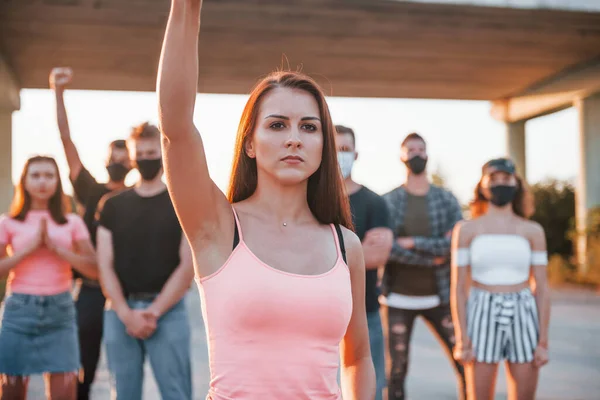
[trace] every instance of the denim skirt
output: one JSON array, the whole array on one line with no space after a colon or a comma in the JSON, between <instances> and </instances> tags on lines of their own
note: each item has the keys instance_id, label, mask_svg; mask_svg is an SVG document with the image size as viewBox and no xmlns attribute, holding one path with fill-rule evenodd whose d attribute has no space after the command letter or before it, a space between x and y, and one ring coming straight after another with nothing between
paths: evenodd
<instances>
[{"instance_id":1,"label":"denim skirt","mask_svg":"<svg viewBox=\"0 0 600 400\"><path fill-rule=\"evenodd\" d=\"M12 376L25 376L46 373L55 373L78 372L80 368L80 359L74 299L69 291L56 295L44 296L14 293L7 296L4 301L0 312L2 315L0 325L0 374Z\"/></svg>"}]
</instances>

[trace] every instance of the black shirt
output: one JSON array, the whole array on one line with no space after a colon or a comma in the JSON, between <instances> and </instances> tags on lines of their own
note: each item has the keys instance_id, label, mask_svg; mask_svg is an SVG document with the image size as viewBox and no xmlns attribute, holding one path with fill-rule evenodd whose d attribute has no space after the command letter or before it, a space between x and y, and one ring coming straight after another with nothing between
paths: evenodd
<instances>
[{"instance_id":1,"label":"black shirt","mask_svg":"<svg viewBox=\"0 0 600 400\"><path fill-rule=\"evenodd\" d=\"M355 231L361 242L365 236L366 232L373 228L380 227L384 227L389 228L389 216L386 204L383 198L364 186L356 192L350 195L349 198ZM377 269L366 270L366 291L365 295L367 312L373 312L379 309L378 297L380 293L377 285L378 277L378 273Z\"/></svg>"},{"instance_id":2,"label":"black shirt","mask_svg":"<svg viewBox=\"0 0 600 400\"><path fill-rule=\"evenodd\" d=\"M105 200L103 205L99 221L100 225L111 231L112 235L114 268L125 295L136 293L159 293L168 279L180 263L179 251L182 238L182 231L167 190L153 196L147 197L140 196L134 189L127 189Z\"/></svg>"},{"instance_id":3,"label":"black shirt","mask_svg":"<svg viewBox=\"0 0 600 400\"><path fill-rule=\"evenodd\" d=\"M88 170L83 167L76 178L72 183L76 200L84 206L84 211L83 220L90 234L91 240L95 247L96 242L96 234L97 226L95 223L95 217L99 201L103 196L111 191L105 184L98 183Z\"/></svg>"},{"instance_id":4,"label":"black shirt","mask_svg":"<svg viewBox=\"0 0 600 400\"><path fill-rule=\"evenodd\" d=\"M73 188L76 201L81 204L84 208L83 220L90 234L90 238L94 248L96 244L96 234L97 226L95 219L98 204L101 198L111 190L104 184L98 183L83 165L76 179L71 181ZM72 268L74 278L79 278L83 279L84 283L93 284L93 282L85 277L76 270Z\"/></svg>"}]
</instances>

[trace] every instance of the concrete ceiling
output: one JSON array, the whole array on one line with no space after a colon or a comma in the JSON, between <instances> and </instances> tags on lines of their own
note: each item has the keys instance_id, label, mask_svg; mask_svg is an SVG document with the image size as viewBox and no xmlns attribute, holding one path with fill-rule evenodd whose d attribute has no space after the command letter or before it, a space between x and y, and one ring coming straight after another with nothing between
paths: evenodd
<instances>
[{"instance_id":1,"label":"concrete ceiling","mask_svg":"<svg viewBox=\"0 0 600 400\"><path fill-rule=\"evenodd\" d=\"M567 69L600 57L600 13L553 10L523 9L373 0L205 0L200 41L200 91L218 93L247 93L259 77L283 65L298 66L321 82L328 94L339 96L462 99L491 100L516 94ZM170 1L166 0L0 0L0 50L23 88L47 88L47 74L53 66L68 65L75 69L75 89L154 91L159 53Z\"/></svg>"}]
</instances>

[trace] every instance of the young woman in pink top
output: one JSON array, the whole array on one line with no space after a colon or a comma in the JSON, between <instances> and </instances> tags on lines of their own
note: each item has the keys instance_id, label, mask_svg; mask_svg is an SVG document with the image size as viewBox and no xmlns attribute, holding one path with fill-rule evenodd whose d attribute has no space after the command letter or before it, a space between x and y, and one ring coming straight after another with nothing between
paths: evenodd
<instances>
[{"instance_id":1,"label":"young woman in pink top","mask_svg":"<svg viewBox=\"0 0 600 400\"><path fill-rule=\"evenodd\" d=\"M33 374L45 374L48 396L53 399L75 399L79 366L79 354L75 307L70 291L72 279L71 267L93 279L97 278L94 253L88 232L81 218L74 214L65 214L66 204L56 162L51 157L35 156L26 162L9 214L0 216L0 279L8 275L6 298L3 303L0 327L0 399L22 399L26 397L28 377Z\"/></svg>"},{"instance_id":2,"label":"young woman in pink top","mask_svg":"<svg viewBox=\"0 0 600 400\"><path fill-rule=\"evenodd\" d=\"M198 37L202 2L198 0L173 0L162 52L158 82L160 114L168 186L183 229L193 249L197 279L200 290L208 343L211 375L209 400L326 399L374 399L375 375L370 353L365 307L365 266L360 241L351 230L351 217L336 157L335 132L323 93L312 79L300 73L282 72L271 74L255 87L243 112L239 127L229 194L226 198L210 178L202 139L192 122L198 78ZM341 359L341 390L336 377Z\"/></svg>"}]
</instances>

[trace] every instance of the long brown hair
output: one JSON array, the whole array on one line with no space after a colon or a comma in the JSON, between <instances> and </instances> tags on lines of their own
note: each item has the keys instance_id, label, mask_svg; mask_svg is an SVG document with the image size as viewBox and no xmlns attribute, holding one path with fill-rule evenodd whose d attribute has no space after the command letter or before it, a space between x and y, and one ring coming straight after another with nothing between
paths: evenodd
<instances>
[{"instance_id":1,"label":"long brown hair","mask_svg":"<svg viewBox=\"0 0 600 400\"><path fill-rule=\"evenodd\" d=\"M524 218L528 218L531 216L528 210L526 202L527 201L526 194L526 185L521 177L515 175L517 182L517 190L514 198L512 202L512 210L517 215ZM483 194L480 180L477 185L474 192L474 198L469 205L470 209L471 218L476 218L485 214L488 208L489 202Z\"/></svg>"},{"instance_id":2,"label":"long brown hair","mask_svg":"<svg viewBox=\"0 0 600 400\"><path fill-rule=\"evenodd\" d=\"M25 164L18 184L15 189L15 191L10 209L9 216L14 219L21 221L25 220L26 217L31 208L31 196L25 189L25 182L30 166L35 163L40 162L49 162L53 164L55 168L57 176L57 184L56 191L49 200L48 205L48 210L53 220L58 224L65 224L67 220L65 215L69 208L64 194L57 164L54 158L46 156L35 156L28 159Z\"/></svg>"},{"instance_id":3,"label":"long brown hair","mask_svg":"<svg viewBox=\"0 0 600 400\"><path fill-rule=\"evenodd\" d=\"M238 129L235 148L235 153L228 192L228 198L231 203L235 203L247 199L255 192L258 181L256 160L248 156L245 151L245 144L251 139L255 129L261 102L265 95L276 88L286 88L304 90L313 96L318 104L323 133L323 147L321 164L315 173L309 177L308 182L307 199L310 210L318 221L323 224L335 223L353 229L349 204L339 168L335 143L335 131L324 95L316 82L311 78L299 72L282 72L273 72L258 83L253 90L244 109Z\"/></svg>"}]
</instances>

